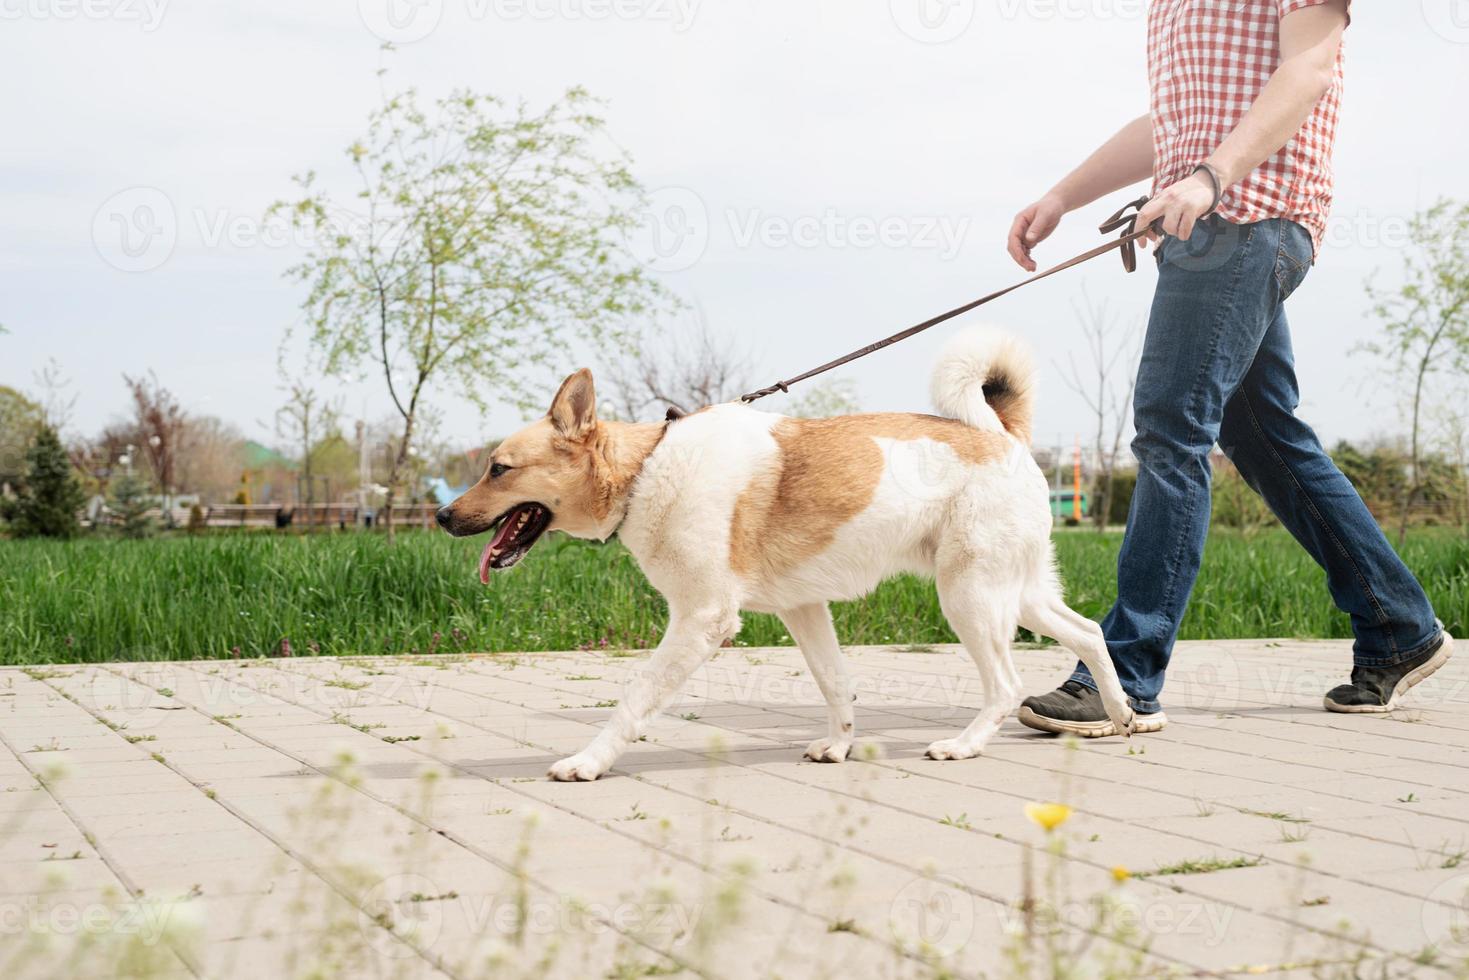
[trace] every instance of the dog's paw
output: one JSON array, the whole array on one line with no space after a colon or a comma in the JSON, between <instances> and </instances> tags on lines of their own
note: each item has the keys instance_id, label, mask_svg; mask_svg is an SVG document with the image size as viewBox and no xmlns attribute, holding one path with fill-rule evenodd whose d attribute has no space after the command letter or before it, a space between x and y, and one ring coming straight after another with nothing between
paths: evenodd
<instances>
[{"instance_id":1,"label":"dog's paw","mask_svg":"<svg viewBox=\"0 0 1469 980\"><path fill-rule=\"evenodd\" d=\"M821 738L810 743L805 752L805 757L816 762L841 763L845 761L853 744L849 741Z\"/></svg>"},{"instance_id":2,"label":"dog's paw","mask_svg":"<svg viewBox=\"0 0 1469 980\"><path fill-rule=\"evenodd\" d=\"M1109 708L1108 715L1113 725L1116 734L1128 739L1137 729L1137 717L1132 708L1124 703L1124 705L1115 709Z\"/></svg>"},{"instance_id":3,"label":"dog's paw","mask_svg":"<svg viewBox=\"0 0 1469 980\"><path fill-rule=\"evenodd\" d=\"M933 742L927 748L925 754L928 758L936 760L954 760L971 758L979 754L978 749L959 738L953 738Z\"/></svg>"},{"instance_id":4,"label":"dog's paw","mask_svg":"<svg viewBox=\"0 0 1469 980\"><path fill-rule=\"evenodd\" d=\"M561 760L552 765L547 773L555 781L594 781L606 771L606 767L600 764L589 753L581 753Z\"/></svg>"}]
</instances>

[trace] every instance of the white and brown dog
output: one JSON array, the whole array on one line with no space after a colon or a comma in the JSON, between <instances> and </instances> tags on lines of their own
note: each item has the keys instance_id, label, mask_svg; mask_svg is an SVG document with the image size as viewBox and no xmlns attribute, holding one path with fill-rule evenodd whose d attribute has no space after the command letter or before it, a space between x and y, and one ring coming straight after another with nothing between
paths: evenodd
<instances>
[{"instance_id":1,"label":"white and brown dog","mask_svg":"<svg viewBox=\"0 0 1469 980\"><path fill-rule=\"evenodd\" d=\"M481 579L517 563L548 529L599 540L617 533L669 605L670 625L645 669L634 670L609 723L584 750L550 767L557 780L593 780L605 773L690 677L740 626L740 610L777 613L797 641L830 710L827 736L810 743L805 755L817 761L845 761L854 741L852 696L827 603L860 597L891 575L907 571L934 576L945 617L979 668L986 698L978 715L961 734L928 745L929 758L960 759L976 756L1020 699L1021 683L1009 649L1017 625L1053 638L1080 656L1098 683L1109 716L1120 732L1131 732L1132 715L1097 625L1066 606L1054 567L1047 482L1028 452L1035 372L1025 351L1003 334L980 330L960 334L948 345L934 373L932 395L940 417L915 414L870 414L812 420L783 417L734 403L710 407L674 422L637 424L598 420L592 375L583 368L563 381L547 415L504 441L493 453L484 478L437 515L441 526L458 537L497 528L479 560Z\"/></svg>"}]
</instances>

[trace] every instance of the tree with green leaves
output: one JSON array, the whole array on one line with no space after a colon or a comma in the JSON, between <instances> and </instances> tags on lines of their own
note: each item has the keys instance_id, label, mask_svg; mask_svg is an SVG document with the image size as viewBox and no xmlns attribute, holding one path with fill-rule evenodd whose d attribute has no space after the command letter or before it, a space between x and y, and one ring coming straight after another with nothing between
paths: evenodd
<instances>
[{"instance_id":1,"label":"tree with green leaves","mask_svg":"<svg viewBox=\"0 0 1469 980\"><path fill-rule=\"evenodd\" d=\"M1469 378L1469 204L1441 200L1409 221L1410 247L1405 250L1403 284L1394 290L1381 290L1369 283L1367 289L1375 314L1384 326L1384 337L1363 347L1389 360L1397 376L1407 383L1411 421L1409 476L1401 501L1398 543L1403 544L1410 512L1425 488L1421 426L1425 403L1434 397L1428 384L1437 377ZM1463 388L1445 384L1442 395Z\"/></svg>"},{"instance_id":2,"label":"tree with green leaves","mask_svg":"<svg viewBox=\"0 0 1469 980\"><path fill-rule=\"evenodd\" d=\"M123 538L140 539L151 536L155 529L154 523L148 512L151 506L147 484L133 473L129 472L112 482L110 508L118 523L119 532Z\"/></svg>"},{"instance_id":3,"label":"tree with green leaves","mask_svg":"<svg viewBox=\"0 0 1469 980\"><path fill-rule=\"evenodd\" d=\"M11 387L0 386L0 490L6 485L17 485L23 480L26 469L26 452L45 423L43 407Z\"/></svg>"},{"instance_id":4,"label":"tree with green leaves","mask_svg":"<svg viewBox=\"0 0 1469 980\"><path fill-rule=\"evenodd\" d=\"M547 366L560 369L573 342L626 341L636 321L662 303L664 293L626 246L644 201L624 154L610 149L596 101L575 88L542 111L461 90L423 110L413 90L388 98L369 118L366 136L346 150L359 187L347 203L319 185L313 173L297 178L300 196L270 209L310 235L308 255L290 274L309 289L303 305L311 345L331 374L350 375L369 367L382 377L402 425L390 465L383 517L391 535L391 513L412 455L425 395L447 390L484 411L496 399L529 407L543 396Z\"/></svg>"},{"instance_id":5,"label":"tree with green leaves","mask_svg":"<svg viewBox=\"0 0 1469 980\"><path fill-rule=\"evenodd\" d=\"M48 426L42 426L26 453L26 473L14 499L0 500L11 534L16 537L73 538L80 530L78 515L85 501L68 456L55 430Z\"/></svg>"}]
</instances>

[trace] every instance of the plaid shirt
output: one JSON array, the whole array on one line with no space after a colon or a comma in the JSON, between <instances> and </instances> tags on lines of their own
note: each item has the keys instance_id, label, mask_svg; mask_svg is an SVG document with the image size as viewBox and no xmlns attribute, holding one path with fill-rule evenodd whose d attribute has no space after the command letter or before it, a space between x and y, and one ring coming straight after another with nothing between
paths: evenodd
<instances>
[{"instance_id":1,"label":"plaid shirt","mask_svg":"<svg viewBox=\"0 0 1469 980\"><path fill-rule=\"evenodd\" d=\"M1155 164L1153 193L1189 176L1237 125L1281 62L1279 43L1279 20L1292 11L1326 2L1322 0L1153 0L1148 11L1148 65ZM1216 213L1234 224L1282 217L1299 223L1310 232L1315 250L1319 250L1332 200L1331 158L1343 86L1342 57L1338 54L1332 83L1295 136L1245 178L1226 189Z\"/></svg>"}]
</instances>

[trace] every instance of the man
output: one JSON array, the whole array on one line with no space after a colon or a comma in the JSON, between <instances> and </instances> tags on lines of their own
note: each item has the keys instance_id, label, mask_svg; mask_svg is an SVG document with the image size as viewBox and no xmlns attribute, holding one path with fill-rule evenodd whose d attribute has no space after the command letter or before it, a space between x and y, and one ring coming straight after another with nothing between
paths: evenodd
<instances>
[{"instance_id":1,"label":"man","mask_svg":"<svg viewBox=\"0 0 1469 980\"><path fill-rule=\"evenodd\" d=\"M1451 643L1418 582L1397 556L1349 482L1326 455L1312 430L1294 414L1299 398L1284 304L1316 258L1332 197L1331 155L1342 90L1341 40L1349 21L1348 0L1152 0L1146 30L1152 111L1128 124L1038 201L1017 214L1009 236L1008 251L1023 268L1033 271L1032 249L1053 231L1064 214L1151 175L1154 194L1139 216L1139 228L1157 222L1158 280L1136 384L1134 452L1140 469L1118 565L1118 598L1101 626L1143 733L1167 725L1159 700L1172 648L1200 565L1210 513L1210 451L1216 440L1289 531L1325 570L1332 599L1351 619L1355 637L1352 680L1326 693L1328 711L1381 712L1449 659ZM1031 728L1090 736L1113 734L1090 674L1081 664L1059 690L1025 700L1018 717Z\"/></svg>"}]
</instances>

